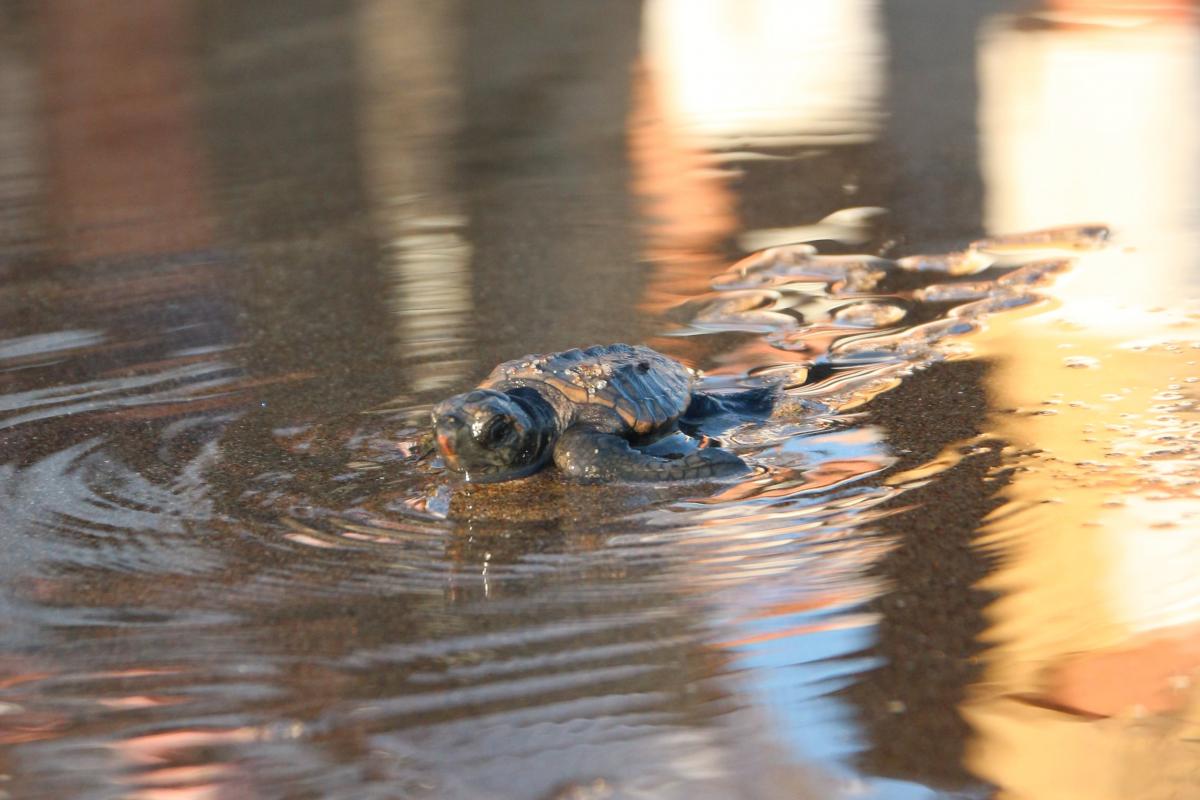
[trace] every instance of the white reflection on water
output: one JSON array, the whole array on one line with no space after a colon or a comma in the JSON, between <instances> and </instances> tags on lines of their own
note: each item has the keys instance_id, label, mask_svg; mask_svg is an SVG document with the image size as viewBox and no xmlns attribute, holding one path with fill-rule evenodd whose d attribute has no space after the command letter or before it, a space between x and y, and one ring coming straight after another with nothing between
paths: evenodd
<instances>
[{"instance_id":1,"label":"white reflection on water","mask_svg":"<svg viewBox=\"0 0 1200 800\"><path fill-rule=\"evenodd\" d=\"M1191 25L1134 17L1119 26L1091 23L1034 26L999 17L981 33L980 58L981 106L979 115L983 172L986 180L985 225L993 233L1095 219L1113 225L1125 241L1137 246L1136 256L1090 261L1091 280L1072 289L1075 300L1092 294L1104 303L1118 286L1125 302L1169 303L1186 275L1196 276L1196 253L1200 251L1200 205L1195 187L1200 183L1200 120L1193 111L1200 106L1200 30Z\"/></svg>"},{"instance_id":2,"label":"white reflection on water","mask_svg":"<svg viewBox=\"0 0 1200 800\"><path fill-rule=\"evenodd\" d=\"M737 142L746 145L840 144L872 140L880 123L879 99L882 92L883 42L877 23L877 4L872 0L763 0L754 4L731 0L650 0L645 7L642 48L647 65L661 86L667 112L693 135L713 147Z\"/></svg>"},{"instance_id":3,"label":"white reflection on water","mask_svg":"<svg viewBox=\"0 0 1200 800\"><path fill-rule=\"evenodd\" d=\"M471 318L472 299L470 265L472 250L463 233L466 223L453 183L449 141L461 122L454 51L443 43L452 38L458 19L458 3L417 4L367 1L358 8L358 36L362 57L361 134L364 182L371 197L374 217L386 237L382 267L393 280L392 310L396 321L396 349L400 357L411 362L412 390L420 394L458 384L462 375L461 351L466 344L465 322Z\"/></svg>"}]
</instances>

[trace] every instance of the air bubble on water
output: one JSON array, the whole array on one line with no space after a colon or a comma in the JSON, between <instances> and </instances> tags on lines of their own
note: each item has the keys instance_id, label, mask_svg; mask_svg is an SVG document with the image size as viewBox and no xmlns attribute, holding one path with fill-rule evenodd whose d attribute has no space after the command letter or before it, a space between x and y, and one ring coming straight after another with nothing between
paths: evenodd
<instances>
[{"instance_id":1,"label":"air bubble on water","mask_svg":"<svg viewBox=\"0 0 1200 800\"><path fill-rule=\"evenodd\" d=\"M785 388L793 388L804 384L808 376L809 370L808 366L801 364L780 364L756 368L749 371L748 376L755 378L765 378L772 382L777 382Z\"/></svg>"},{"instance_id":2,"label":"air bubble on water","mask_svg":"<svg viewBox=\"0 0 1200 800\"><path fill-rule=\"evenodd\" d=\"M897 265L904 270L924 272L939 272L951 275L968 275L977 273L991 266L995 262L992 256L973 249L945 254L908 256L897 260Z\"/></svg>"},{"instance_id":3,"label":"air bubble on water","mask_svg":"<svg viewBox=\"0 0 1200 800\"><path fill-rule=\"evenodd\" d=\"M892 303L863 302L850 305L837 310L834 315L834 321L841 325L869 328L883 328L893 325L903 319L906 313L902 307Z\"/></svg>"},{"instance_id":4,"label":"air bubble on water","mask_svg":"<svg viewBox=\"0 0 1200 800\"><path fill-rule=\"evenodd\" d=\"M1094 369L1100 367L1100 362L1097 358L1086 356L1070 356L1063 359L1063 363L1067 368L1082 369Z\"/></svg>"},{"instance_id":5,"label":"air bubble on water","mask_svg":"<svg viewBox=\"0 0 1200 800\"><path fill-rule=\"evenodd\" d=\"M1070 261L1063 259L1050 260L1035 262L1015 269L999 278L996 282L1003 286L1011 287L1027 285L1040 285L1046 283L1050 277L1068 268Z\"/></svg>"},{"instance_id":6,"label":"air bubble on water","mask_svg":"<svg viewBox=\"0 0 1200 800\"><path fill-rule=\"evenodd\" d=\"M1024 233L994 236L971 243L970 249L986 250L995 253L1023 253L1052 250L1065 251L1075 251L1096 249L1103 246L1108 238L1110 232L1107 226L1100 224L1086 224L1043 229Z\"/></svg>"},{"instance_id":7,"label":"air bubble on water","mask_svg":"<svg viewBox=\"0 0 1200 800\"><path fill-rule=\"evenodd\" d=\"M806 331L777 331L767 335L767 340L772 347L791 352L807 352L812 350L812 344L806 340Z\"/></svg>"},{"instance_id":8,"label":"air bubble on water","mask_svg":"<svg viewBox=\"0 0 1200 800\"><path fill-rule=\"evenodd\" d=\"M1006 289L995 292L987 298L963 305L953 310L951 316L962 317L986 315L1022 307L1037 302L1044 298L1036 293L1018 292L1011 289Z\"/></svg>"},{"instance_id":9,"label":"air bubble on water","mask_svg":"<svg viewBox=\"0 0 1200 800\"><path fill-rule=\"evenodd\" d=\"M913 293L914 298L923 302L958 302L975 300L987 297L995 288L993 284L983 281L975 282L936 284L918 290Z\"/></svg>"}]
</instances>

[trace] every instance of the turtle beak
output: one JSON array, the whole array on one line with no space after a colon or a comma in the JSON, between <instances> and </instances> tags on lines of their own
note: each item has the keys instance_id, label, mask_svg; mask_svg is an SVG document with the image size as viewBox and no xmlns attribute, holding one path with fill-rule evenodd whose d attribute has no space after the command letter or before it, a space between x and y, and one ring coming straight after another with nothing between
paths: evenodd
<instances>
[{"instance_id":1,"label":"turtle beak","mask_svg":"<svg viewBox=\"0 0 1200 800\"><path fill-rule=\"evenodd\" d=\"M444 433L439 431L436 436L437 445L445 460L452 466L456 466L457 459L453 449L453 443L450 437Z\"/></svg>"},{"instance_id":2,"label":"turtle beak","mask_svg":"<svg viewBox=\"0 0 1200 800\"><path fill-rule=\"evenodd\" d=\"M435 439L439 450L448 466L453 469L459 469L456 447L458 430L463 422L457 417L450 416L439 420L435 429Z\"/></svg>"}]
</instances>

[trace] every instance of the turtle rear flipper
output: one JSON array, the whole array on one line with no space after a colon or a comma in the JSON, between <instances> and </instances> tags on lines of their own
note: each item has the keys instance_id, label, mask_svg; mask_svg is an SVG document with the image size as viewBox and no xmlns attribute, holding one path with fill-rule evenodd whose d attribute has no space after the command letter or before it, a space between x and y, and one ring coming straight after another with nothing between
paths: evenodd
<instances>
[{"instance_id":1,"label":"turtle rear flipper","mask_svg":"<svg viewBox=\"0 0 1200 800\"><path fill-rule=\"evenodd\" d=\"M647 454L632 448L626 440L616 435L583 428L570 428L559 438L554 451L555 463L564 474L576 480L589 481L612 480L661 482L711 478L741 474L749 469L742 460L728 451L715 448L705 448L676 459L664 458Z\"/></svg>"}]
</instances>

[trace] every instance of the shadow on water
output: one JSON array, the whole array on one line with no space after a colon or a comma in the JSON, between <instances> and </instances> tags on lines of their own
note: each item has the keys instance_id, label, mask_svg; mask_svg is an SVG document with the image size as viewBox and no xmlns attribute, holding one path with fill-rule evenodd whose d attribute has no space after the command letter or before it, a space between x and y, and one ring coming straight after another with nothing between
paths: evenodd
<instances>
[{"instance_id":1,"label":"shadow on water","mask_svg":"<svg viewBox=\"0 0 1200 800\"><path fill-rule=\"evenodd\" d=\"M1199 226L1184 212L1193 163L1173 171L1089 96L1075 63L1127 59L1194 96L1194 28L1185 16L1115 26L1059 8L1008 18L1005 3L714 3L704 15L682 0L577 7L547 2L359 2L84 4L0 2L0 734L0 798L780 798L1068 797L1047 788L1061 771L1096 796L1169 796L1195 765L1195 668L1196 310L1185 256ZM671 486L567 484L552 470L513 484L467 486L445 472L424 441L430 403L472 385L502 359L616 339L642 341L701 370L710 390L778 381L786 391L773 417L706 430L755 466L744 478ZM1165 125L1149 88L1114 82L1149 124L1190 143L1191 120ZM1131 209L1123 185L1153 175L1153 199ZM1098 226L1047 227L1112 217L1125 225L1115 246ZM1035 101L1047 119L1010 126ZM1096 771L1092 751L1116 754ZM663 446L695 447L680 433Z\"/></svg>"}]
</instances>

